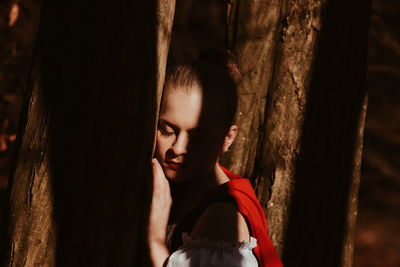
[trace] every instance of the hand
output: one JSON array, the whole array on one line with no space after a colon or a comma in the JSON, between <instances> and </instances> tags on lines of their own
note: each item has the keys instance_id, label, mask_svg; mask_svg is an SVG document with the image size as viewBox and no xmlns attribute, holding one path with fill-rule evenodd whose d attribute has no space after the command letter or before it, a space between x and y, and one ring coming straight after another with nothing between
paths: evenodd
<instances>
[{"instance_id":1,"label":"hand","mask_svg":"<svg viewBox=\"0 0 400 267\"><path fill-rule=\"evenodd\" d=\"M170 191L170 187L168 181L165 176L161 166L156 158L152 158L152 180L153 190L152 199L150 207L150 211L148 229L147 238L150 245L157 243L165 244L166 240L166 234L168 221L172 204L172 200Z\"/></svg>"}]
</instances>

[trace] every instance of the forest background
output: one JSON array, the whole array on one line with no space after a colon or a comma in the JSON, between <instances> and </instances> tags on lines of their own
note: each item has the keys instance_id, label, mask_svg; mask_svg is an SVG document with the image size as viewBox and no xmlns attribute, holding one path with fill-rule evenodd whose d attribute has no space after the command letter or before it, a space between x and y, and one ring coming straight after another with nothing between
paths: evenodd
<instances>
[{"instance_id":1,"label":"forest background","mask_svg":"<svg viewBox=\"0 0 400 267\"><path fill-rule=\"evenodd\" d=\"M366 121L361 181L359 197L359 209L356 229L355 252L355 266L400 266L400 240L399 236L400 214L400 152L400 64L400 2L396 0L373 0L369 43L368 68L369 101ZM40 15L41 0L22 0L18 1L0 0L0 201L3 202L7 185L10 163L21 104L24 96L29 68ZM222 36L224 22L219 20L218 15L221 11L213 0L207 0L193 6L188 6L185 28L180 30L188 33L195 32L194 38L187 38L188 45L176 57L191 57L198 45L207 46L208 40L214 40Z\"/></svg>"}]
</instances>

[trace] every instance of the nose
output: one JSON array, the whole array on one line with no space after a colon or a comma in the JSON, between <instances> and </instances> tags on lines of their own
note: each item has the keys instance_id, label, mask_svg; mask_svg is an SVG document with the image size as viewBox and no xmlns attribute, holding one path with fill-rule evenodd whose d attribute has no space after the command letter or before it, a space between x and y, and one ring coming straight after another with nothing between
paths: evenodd
<instances>
[{"instance_id":1,"label":"nose","mask_svg":"<svg viewBox=\"0 0 400 267\"><path fill-rule=\"evenodd\" d=\"M172 146L171 149L176 156L183 155L181 154L186 154L187 150L188 140L188 135L182 132L180 132Z\"/></svg>"}]
</instances>

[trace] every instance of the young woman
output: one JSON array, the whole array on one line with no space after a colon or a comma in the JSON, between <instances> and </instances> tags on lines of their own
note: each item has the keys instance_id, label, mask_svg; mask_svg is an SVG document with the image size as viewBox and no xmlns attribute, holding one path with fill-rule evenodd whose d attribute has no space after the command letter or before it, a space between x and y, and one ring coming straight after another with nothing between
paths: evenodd
<instances>
[{"instance_id":1,"label":"young woman","mask_svg":"<svg viewBox=\"0 0 400 267\"><path fill-rule=\"evenodd\" d=\"M209 50L202 53L197 61L174 67L167 73L159 119L155 157L153 161L153 193L147 238L152 266L156 267L229 266L245 267L256 266L282 266L278 256L268 236L264 214L260 205L248 180L230 172L218 164L219 156L228 150L236 136L238 129L233 123L236 110L236 85L240 75L229 52L218 50Z\"/></svg>"}]
</instances>

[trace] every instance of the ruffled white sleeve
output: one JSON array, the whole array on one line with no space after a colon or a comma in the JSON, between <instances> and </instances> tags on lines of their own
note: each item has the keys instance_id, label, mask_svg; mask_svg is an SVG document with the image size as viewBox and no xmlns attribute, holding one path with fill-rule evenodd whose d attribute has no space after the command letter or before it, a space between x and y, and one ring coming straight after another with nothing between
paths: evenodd
<instances>
[{"instance_id":1,"label":"ruffled white sleeve","mask_svg":"<svg viewBox=\"0 0 400 267\"><path fill-rule=\"evenodd\" d=\"M238 242L234 245L224 241L211 241L206 238L200 238L192 239L187 233L183 233L182 236L183 245L176 251L170 255L166 267L258 267L258 262L252 251L253 248L257 246L257 240L252 236L249 242Z\"/></svg>"}]
</instances>

